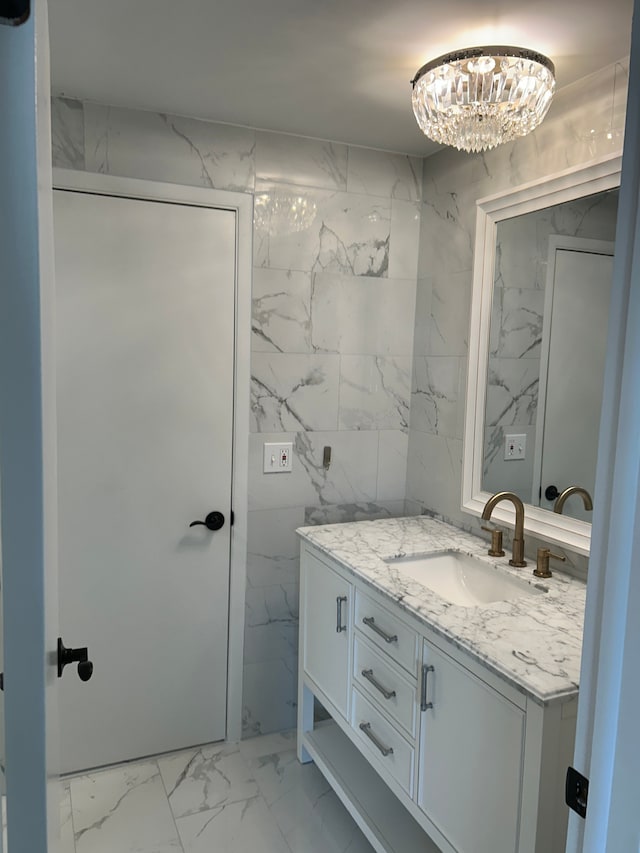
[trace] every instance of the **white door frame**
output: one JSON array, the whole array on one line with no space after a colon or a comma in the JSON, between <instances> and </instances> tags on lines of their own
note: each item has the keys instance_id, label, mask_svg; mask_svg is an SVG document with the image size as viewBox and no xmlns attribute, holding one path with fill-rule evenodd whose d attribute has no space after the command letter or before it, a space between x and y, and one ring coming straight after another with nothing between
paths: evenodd
<instances>
[{"instance_id":1,"label":"white door frame","mask_svg":"<svg viewBox=\"0 0 640 853\"><path fill-rule=\"evenodd\" d=\"M637 724L640 687L636 669L640 650L640 576L637 557L640 546L640 401L638 394L640 377L640 157L640 3L636 1L632 32L628 95L614 262L612 292L596 479L597 501L594 512L582 658L574 766L590 779L586 821L570 811L567 851L578 853L613 853L640 850L637 769L640 762L640 741Z\"/></svg>"},{"instance_id":2,"label":"white door frame","mask_svg":"<svg viewBox=\"0 0 640 853\"><path fill-rule=\"evenodd\" d=\"M53 187L58 189L169 202L229 210L236 212L236 272L234 388L232 494L231 504L234 514L231 536L226 738L232 742L241 738L242 704L242 686L246 581L250 370L251 298L253 200L251 195L231 192L61 169L53 169Z\"/></svg>"},{"instance_id":3,"label":"white door frame","mask_svg":"<svg viewBox=\"0 0 640 853\"><path fill-rule=\"evenodd\" d=\"M55 357L53 334L53 249L49 51L47 1L32 2L31 17L19 27L0 26L0 102L3 118L0 134L0 204L4 222L0 237L0 264L4 276L0 294L0 465L2 469L2 547L4 611L3 637L4 648L7 810L9 842L13 849L41 853L56 838L59 807L56 755L56 707L57 571Z\"/></svg>"}]
</instances>

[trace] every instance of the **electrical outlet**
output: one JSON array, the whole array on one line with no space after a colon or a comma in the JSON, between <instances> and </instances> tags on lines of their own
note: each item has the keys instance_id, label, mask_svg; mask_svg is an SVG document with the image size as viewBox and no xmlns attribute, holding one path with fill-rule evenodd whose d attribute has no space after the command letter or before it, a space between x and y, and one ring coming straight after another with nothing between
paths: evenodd
<instances>
[{"instance_id":1,"label":"electrical outlet","mask_svg":"<svg viewBox=\"0 0 640 853\"><path fill-rule=\"evenodd\" d=\"M292 471L292 442L283 442L281 443L264 443L263 448L263 473L283 473Z\"/></svg>"},{"instance_id":2,"label":"electrical outlet","mask_svg":"<svg viewBox=\"0 0 640 853\"><path fill-rule=\"evenodd\" d=\"M505 436L504 460L508 461L513 460L524 460L526 456L526 434L510 434Z\"/></svg>"}]
</instances>

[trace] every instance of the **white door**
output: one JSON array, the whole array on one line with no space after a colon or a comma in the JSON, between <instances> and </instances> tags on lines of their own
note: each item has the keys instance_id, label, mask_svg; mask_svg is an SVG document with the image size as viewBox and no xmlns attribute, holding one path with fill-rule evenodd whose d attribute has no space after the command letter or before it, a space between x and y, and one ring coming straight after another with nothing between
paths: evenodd
<instances>
[{"instance_id":1,"label":"white door","mask_svg":"<svg viewBox=\"0 0 640 853\"><path fill-rule=\"evenodd\" d=\"M236 211L58 190L54 194L58 355L58 435L60 618L66 646L87 646L95 669L91 680L83 684L74 673L65 674L60 703L62 770L74 771L225 738L232 450ZM189 526L213 511L223 514L225 524L214 532L203 525Z\"/></svg>"},{"instance_id":2,"label":"white door","mask_svg":"<svg viewBox=\"0 0 640 853\"><path fill-rule=\"evenodd\" d=\"M555 486L560 493L569 486L576 485L586 489L593 497L601 408L613 261L611 245L610 253L557 249L550 265L549 300L553 305L545 305L546 343L548 362L554 368L541 375L539 424L543 427L541 450L540 506L552 510L555 500L544 497L548 486ZM563 511L572 517L592 521L592 512L585 510L580 495L570 497Z\"/></svg>"}]
</instances>

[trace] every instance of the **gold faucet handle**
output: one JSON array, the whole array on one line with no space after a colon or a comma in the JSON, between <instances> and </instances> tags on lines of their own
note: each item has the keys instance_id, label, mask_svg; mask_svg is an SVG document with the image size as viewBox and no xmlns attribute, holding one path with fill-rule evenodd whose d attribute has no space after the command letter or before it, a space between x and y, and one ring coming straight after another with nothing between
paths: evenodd
<instances>
[{"instance_id":1,"label":"gold faucet handle","mask_svg":"<svg viewBox=\"0 0 640 853\"><path fill-rule=\"evenodd\" d=\"M552 575L549 565L549 559L552 558L565 562L567 557L553 553L547 548L537 548L537 556L536 567L533 571L534 575L541 578L550 578Z\"/></svg>"},{"instance_id":2,"label":"gold faucet handle","mask_svg":"<svg viewBox=\"0 0 640 853\"><path fill-rule=\"evenodd\" d=\"M556 554L552 553L549 549L545 549L548 553L548 557L555 559L565 562L566 560L566 556Z\"/></svg>"},{"instance_id":3,"label":"gold faucet handle","mask_svg":"<svg viewBox=\"0 0 640 853\"><path fill-rule=\"evenodd\" d=\"M488 551L488 556L499 557L506 555L502 545L503 532L499 529L482 526L481 529L491 534L491 546Z\"/></svg>"}]
</instances>

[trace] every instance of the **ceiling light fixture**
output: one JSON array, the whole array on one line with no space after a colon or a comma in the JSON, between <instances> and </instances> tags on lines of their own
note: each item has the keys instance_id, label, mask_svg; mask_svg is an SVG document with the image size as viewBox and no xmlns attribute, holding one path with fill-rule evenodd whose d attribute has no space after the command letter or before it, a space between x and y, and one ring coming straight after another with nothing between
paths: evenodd
<instances>
[{"instance_id":1,"label":"ceiling light fixture","mask_svg":"<svg viewBox=\"0 0 640 853\"><path fill-rule=\"evenodd\" d=\"M527 134L540 124L548 111L555 88L555 67L548 58L533 51L516 47L492 46L467 48L440 56L421 67L411 82L413 89L412 101L415 117L422 131L432 140L469 152L483 151Z\"/></svg>"}]
</instances>

